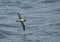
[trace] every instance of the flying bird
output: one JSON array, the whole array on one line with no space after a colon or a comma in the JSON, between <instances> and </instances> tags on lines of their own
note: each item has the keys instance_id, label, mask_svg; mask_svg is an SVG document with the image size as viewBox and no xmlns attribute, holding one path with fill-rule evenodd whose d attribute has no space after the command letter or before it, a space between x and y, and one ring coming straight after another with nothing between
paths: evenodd
<instances>
[{"instance_id":1,"label":"flying bird","mask_svg":"<svg viewBox=\"0 0 60 42\"><path fill-rule=\"evenodd\" d=\"M24 23L26 20L22 18L20 14L18 13L17 12L18 18L19 19L15 22L21 22L24 32L25 30L25 24Z\"/></svg>"}]
</instances>

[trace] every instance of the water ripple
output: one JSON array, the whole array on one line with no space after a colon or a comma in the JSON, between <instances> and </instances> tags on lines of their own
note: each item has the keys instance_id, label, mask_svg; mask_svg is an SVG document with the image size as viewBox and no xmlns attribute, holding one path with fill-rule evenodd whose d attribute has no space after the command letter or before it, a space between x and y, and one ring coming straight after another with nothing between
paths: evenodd
<instances>
[{"instance_id":1,"label":"water ripple","mask_svg":"<svg viewBox=\"0 0 60 42\"><path fill-rule=\"evenodd\" d=\"M17 34L11 31L4 30L0 29L0 33L3 33L0 35L4 35L2 34L7 35L17 35Z\"/></svg>"},{"instance_id":2,"label":"water ripple","mask_svg":"<svg viewBox=\"0 0 60 42\"><path fill-rule=\"evenodd\" d=\"M2 26L7 27L14 27L12 28L20 27L15 25L16 26L12 25L6 24L0 24L1 27L4 27Z\"/></svg>"},{"instance_id":3,"label":"water ripple","mask_svg":"<svg viewBox=\"0 0 60 42\"><path fill-rule=\"evenodd\" d=\"M53 1L42 1L45 3L51 3L55 1Z\"/></svg>"},{"instance_id":4,"label":"water ripple","mask_svg":"<svg viewBox=\"0 0 60 42\"><path fill-rule=\"evenodd\" d=\"M34 7L31 6L24 6L20 8L26 9L30 9Z\"/></svg>"},{"instance_id":5,"label":"water ripple","mask_svg":"<svg viewBox=\"0 0 60 42\"><path fill-rule=\"evenodd\" d=\"M0 19L6 19L8 17L0 17Z\"/></svg>"},{"instance_id":6,"label":"water ripple","mask_svg":"<svg viewBox=\"0 0 60 42\"><path fill-rule=\"evenodd\" d=\"M60 8L56 8L58 9L53 9L56 10L58 12L60 12Z\"/></svg>"},{"instance_id":7,"label":"water ripple","mask_svg":"<svg viewBox=\"0 0 60 42\"><path fill-rule=\"evenodd\" d=\"M6 36L2 33L0 31L0 39L6 38Z\"/></svg>"},{"instance_id":8,"label":"water ripple","mask_svg":"<svg viewBox=\"0 0 60 42\"><path fill-rule=\"evenodd\" d=\"M22 3L20 2L0 2L1 3Z\"/></svg>"},{"instance_id":9,"label":"water ripple","mask_svg":"<svg viewBox=\"0 0 60 42\"><path fill-rule=\"evenodd\" d=\"M48 26L60 26L60 23L53 23Z\"/></svg>"},{"instance_id":10,"label":"water ripple","mask_svg":"<svg viewBox=\"0 0 60 42\"><path fill-rule=\"evenodd\" d=\"M51 3L59 1L60 0L45 0L41 2L45 3Z\"/></svg>"}]
</instances>

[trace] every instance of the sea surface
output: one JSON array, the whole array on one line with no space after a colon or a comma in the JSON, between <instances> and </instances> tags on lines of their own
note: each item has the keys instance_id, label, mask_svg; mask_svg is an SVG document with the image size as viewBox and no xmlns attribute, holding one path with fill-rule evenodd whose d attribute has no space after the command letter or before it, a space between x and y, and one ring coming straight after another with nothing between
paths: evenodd
<instances>
[{"instance_id":1,"label":"sea surface","mask_svg":"<svg viewBox=\"0 0 60 42\"><path fill-rule=\"evenodd\" d=\"M0 42L60 42L60 0L0 0ZM20 13L23 19L24 18L26 20L25 25L26 26L26 30L24 32L22 26L19 22L17 22L15 21L19 18L18 17L17 13Z\"/></svg>"}]
</instances>

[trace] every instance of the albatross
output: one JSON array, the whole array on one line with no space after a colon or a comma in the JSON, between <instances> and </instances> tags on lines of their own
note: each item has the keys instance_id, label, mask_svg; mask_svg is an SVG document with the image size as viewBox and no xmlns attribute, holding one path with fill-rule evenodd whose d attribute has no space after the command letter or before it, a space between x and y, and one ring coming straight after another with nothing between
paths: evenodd
<instances>
[{"instance_id":1,"label":"albatross","mask_svg":"<svg viewBox=\"0 0 60 42\"><path fill-rule=\"evenodd\" d=\"M24 25L25 19L23 19L19 13L17 13L18 17L18 20L15 22L21 22L24 32L25 30L25 23Z\"/></svg>"}]
</instances>

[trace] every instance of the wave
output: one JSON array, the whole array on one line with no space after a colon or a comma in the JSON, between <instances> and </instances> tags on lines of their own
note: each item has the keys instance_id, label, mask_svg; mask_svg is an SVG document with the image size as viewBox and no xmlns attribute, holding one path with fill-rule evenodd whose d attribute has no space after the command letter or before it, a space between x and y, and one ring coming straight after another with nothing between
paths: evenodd
<instances>
[{"instance_id":1,"label":"wave","mask_svg":"<svg viewBox=\"0 0 60 42\"><path fill-rule=\"evenodd\" d=\"M41 2L45 3L51 3L60 1L60 0L45 0Z\"/></svg>"},{"instance_id":2,"label":"wave","mask_svg":"<svg viewBox=\"0 0 60 42\"><path fill-rule=\"evenodd\" d=\"M53 9L56 10L58 12L60 12L60 8L56 8L58 9Z\"/></svg>"},{"instance_id":3,"label":"wave","mask_svg":"<svg viewBox=\"0 0 60 42\"><path fill-rule=\"evenodd\" d=\"M0 27L14 27L12 28L20 27L15 25L16 26L12 25L6 24L0 24Z\"/></svg>"},{"instance_id":4,"label":"wave","mask_svg":"<svg viewBox=\"0 0 60 42\"><path fill-rule=\"evenodd\" d=\"M60 33L57 31L48 31L50 32L44 32L48 35L55 36L60 36Z\"/></svg>"},{"instance_id":5,"label":"wave","mask_svg":"<svg viewBox=\"0 0 60 42\"><path fill-rule=\"evenodd\" d=\"M0 17L0 19L6 19L8 17Z\"/></svg>"},{"instance_id":6,"label":"wave","mask_svg":"<svg viewBox=\"0 0 60 42\"><path fill-rule=\"evenodd\" d=\"M6 36L2 33L0 31L0 39L6 38Z\"/></svg>"},{"instance_id":7,"label":"wave","mask_svg":"<svg viewBox=\"0 0 60 42\"><path fill-rule=\"evenodd\" d=\"M24 9L30 9L34 7L31 6L24 6L20 8Z\"/></svg>"},{"instance_id":8,"label":"wave","mask_svg":"<svg viewBox=\"0 0 60 42\"><path fill-rule=\"evenodd\" d=\"M22 3L20 2L0 2L1 3Z\"/></svg>"},{"instance_id":9,"label":"wave","mask_svg":"<svg viewBox=\"0 0 60 42\"><path fill-rule=\"evenodd\" d=\"M5 36L10 35L19 35L16 33L11 31L0 29L0 34L3 35L7 35Z\"/></svg>"},{"instance_id":10,"label":"wave","mask_svg":"<svg viewBox=\"0 0 60 42\"><path fill-rule=\"evenodd\" d=\"M0 30L0 39L6 38L8 34L9 35L19 35L15 33L14 32L1 29Z\"/></svg>"},{"instance_id":11,"label":"wave","mask_svg":"<svg viewBox=\"0 0 60 42\"><path fill-rule=\"evenodd\" d=\"M58 23L53 23L48 26L60 26L60 25L59 21Z\"/></svg>"}]
</instances>

